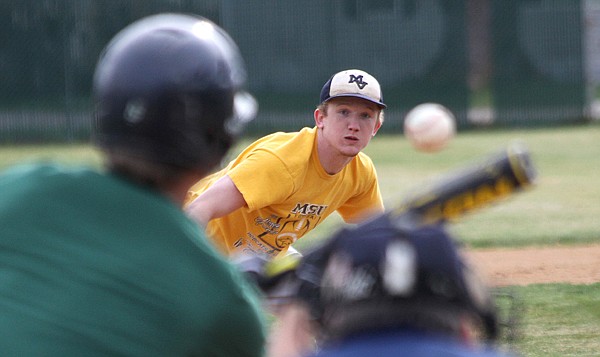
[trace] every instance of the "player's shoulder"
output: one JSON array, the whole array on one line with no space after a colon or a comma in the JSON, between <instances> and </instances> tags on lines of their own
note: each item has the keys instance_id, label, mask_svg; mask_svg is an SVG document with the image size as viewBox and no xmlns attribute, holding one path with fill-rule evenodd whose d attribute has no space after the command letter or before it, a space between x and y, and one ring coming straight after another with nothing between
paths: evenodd
<instances>
[{"instance_id":1,"label":"player's shoulder","mask_svg":"<svg viewBox=\"0 0 600 357\"><path fill-rule=\"evenodd\" d=\"M55 162L41 160L43 161L33 161L21 163L7 168L3 171L3 175L42 175L51 176L59 174L81 171L83 167L73 166L68 166Z\"/></svg>"},{"instance_id":2,"label":"player's shoulder","mask_svg":"<svg viewBox=\"0 0 600 357\"><path fill-rule=\"evenodd\" d=\"M361 152L356 156L357 161L361 164L367 166L374 166L373 162L370 156L369 157L367 153Z\"/></svg>"},{"instance_id":3,"label":"player's shoulder","mask_svg":"<svg viewBox=\"0 0 600 357\"><path fill-rule=\"evenodd\" d=\"M301 143L306 142L313 142L316 134L316 128L310 128L306 127L298 131L291 132L287 132L281 131L269 134L260 138L250 145L256 147L267 147L265 146L276 148L281 146L292 145Z\"/></svg>"},{"instance_id":4,"label":"player's shoulder","mask_svg":"<svg viewBox=\"0 0 600 357\"><path fill-rule=\"evenodd\" d=\"M292 167L297 164L305 166L312 153L316 136L316 132L315 128L303 128L302 130L294 132L276 132L263 137L257 140L246 148L240 155L237 160L246 158L252 155L266 155L275 157L283 163L287 167Z\"/></svg>"},{"instance_id":5,"label":"player's shoulder","mask_svg":"<svg viewBox=\"0 0 600 357\"><path fill-rule=\"evenodd\" d=\"M468 346L453 338L416 331L379 330L381 331L371 331L349 336L338 343L323 347L319 354L309 357L329 357L374 355L379 356L396 356L398 351L402 351L406 356L421 357L429 356L450 357L517 357L485 346L478 347Z\"/></svg>"},{"instance_id":6,"label":"player's shoulder","mask_svg":"<svg viewBox=\"0 0 600 357\"><path fill-rule=\"evenodd\" d=\"M367 154L361 152L355 156L349 165L347 165L347 169L357 172L361 174L366 174L370 175L376 172L374 164L372 160Z\"/></svg>"},{"instance_id":7,"label":"player's shoulder","mask_svg":"<svg viewBox=\"0 0 600 357\"><path fill-rule=\"evenodd\" d=\"M99 172L90 167L82 166L71 166L53 162L41 161L37 162L28 162L15 165L4 170L0 175L0 181L7 183L12 182L24 184L28 182L43 182L46 187L53 184L68 185L74 181L78 181L83 177L88 178L92 176L98 176Z\"/></svg>"}]
</instances>

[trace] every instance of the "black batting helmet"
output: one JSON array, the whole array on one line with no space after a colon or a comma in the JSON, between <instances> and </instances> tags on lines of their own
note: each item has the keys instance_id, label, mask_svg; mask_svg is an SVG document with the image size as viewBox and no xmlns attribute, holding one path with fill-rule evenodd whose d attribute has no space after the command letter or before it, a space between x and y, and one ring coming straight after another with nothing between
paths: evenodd
<instances>
[{"instance_id":1,"label":"black batting helmet","mask_svg":"<svg viewBox=\"0 0 600 357\"><path fill-rule=\"evenodd\" d=\"M94 93L96 104L96 128L92 140L101 147L115 149L125 149L129 154L148 160L183 168L209 168L219 162L241 132L246 123L254 118L257 106L253 97L242 89L247 79L244 64L236 44L221 28L204 18L180 14L159 14L142 19L125 28L108 44L97 65L94 77Z\"/></svg>"}]
</instances>

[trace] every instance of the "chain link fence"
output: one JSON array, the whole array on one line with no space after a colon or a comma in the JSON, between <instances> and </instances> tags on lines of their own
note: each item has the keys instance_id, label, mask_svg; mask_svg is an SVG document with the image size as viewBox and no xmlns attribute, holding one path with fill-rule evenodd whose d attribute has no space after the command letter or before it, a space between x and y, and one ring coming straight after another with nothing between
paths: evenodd
<instances>
[{"instance_id":1,"label":"chain link fence","mask_svg":"<svg viewBox=\"0 0 600 357\"><path fill-rule=\"evenodd\" d=\"M255 0L236 1L148 0L4 0L0 4L0 143L87 140L93 123L90 91L94 66L103 47L124 26L144 16L161 12L183 12L205 16L225 28L239 45L248 67L249 88L259 101L259 117L251 124L250 133L261 134L278 130L293 130L313 125L312 113L318 102L321 85L335 72L349 68L362 68L380 79L389 108L382 132L401 133L403 115L415 105L424 102L438 102L454 110L460 131L482 126L533 126L576 123L586 119L592 95L585 66L595 52L585 50L596 44L586 44L586 28L591 23L584 10L585 0L340 0L327 1Z\"/></svg>"}]
</instances>

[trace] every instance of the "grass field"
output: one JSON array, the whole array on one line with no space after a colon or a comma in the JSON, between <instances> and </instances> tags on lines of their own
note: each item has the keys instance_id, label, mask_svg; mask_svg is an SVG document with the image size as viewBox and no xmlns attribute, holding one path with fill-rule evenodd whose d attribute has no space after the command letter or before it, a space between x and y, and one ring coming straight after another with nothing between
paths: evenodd
<instances>
[{"instance_id":1,"label":"grass field","mask_svg":"<svg viewBox=\"0 0 600 357\"><path fill-rule=\"evenodd\" d=\"M588 285L549 284L537 284L524 287L510 288L511 292L517 295L523 305L523 314L521 320L520 327L522 337L516 344L517 350L523 355L529 357L581 357L600 356L600 283Z\"/></svg>"},{"instance_id":2,"label":"grass field","mask_svg":"<svg viewBox=\"0 0 600 357\"><path fill-rule=\"evenodd\" d=\"M548 245L557 244L581 244L600 241L600 125L592 124L579 126L529 130L471 131L459 134L447 149L437 154L416 153L403 137L390 135L376 136L366 151L376 164L386 205L391 207L412 189L449 171L468 165L502 149L514 141L520 141L528 147L538 174L537 184L530 189L507 198L481 210L472 212L453 223L450 227L466 245L473 247ZM521 320L522 337L515 345L524 356L600 356L600 283L587 285L549 284L507 288L518 296L523 305ZM54 159L68 163L84 163L95 166L100 164L100 155L87 145L54 145L46 146L0 147L0 168L25 160ZM296 243L296 247L301 250L326 236L341 225L339 216L332 216L308 236ZM232 154L248 142L244 140Z\"/></svg>"}]
</instances>

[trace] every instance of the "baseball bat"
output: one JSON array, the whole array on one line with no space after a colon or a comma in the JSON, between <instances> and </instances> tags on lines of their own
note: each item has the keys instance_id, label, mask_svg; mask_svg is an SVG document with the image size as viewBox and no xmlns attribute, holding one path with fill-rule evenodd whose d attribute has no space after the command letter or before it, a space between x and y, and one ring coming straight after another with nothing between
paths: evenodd
<instances>
[{"instance_id":1,"label":"baseball bat","mask_svg":"<svg viewBox=\"0 0 600 357\"><path fill-rule=\"evenodd\" d=\"M515 142L509 145L503 150L488 157L481 161L447 174L430 184L419 187L411 192L398 206L388 212L392 219L399 225L422 225L448 221L459 217L469 212L482 207L534 184L537 174L533 166L529 152L522 143Z\"/></svg>"}]
</instances>

